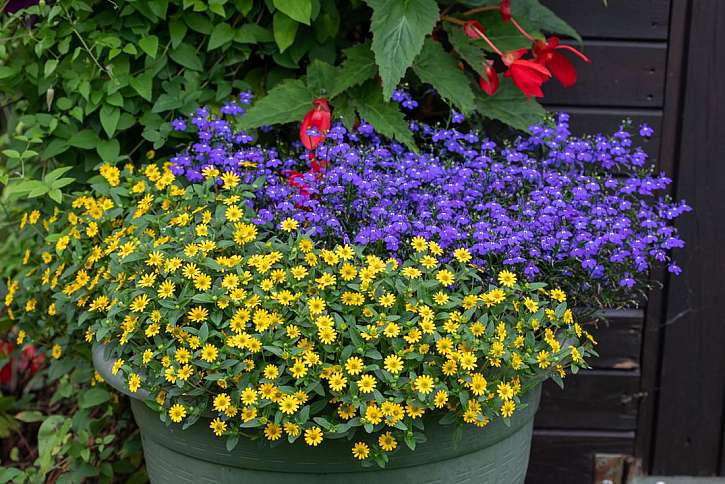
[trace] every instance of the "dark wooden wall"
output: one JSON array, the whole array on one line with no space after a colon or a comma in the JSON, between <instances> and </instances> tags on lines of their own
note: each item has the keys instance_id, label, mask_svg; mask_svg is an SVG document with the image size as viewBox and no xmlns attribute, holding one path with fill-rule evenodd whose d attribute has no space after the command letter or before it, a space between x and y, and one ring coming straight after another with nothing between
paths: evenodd
<instances>
[{"instance_id":1,"label":"dark wooden wall","mask_svg":"<svg viewBox=\"0 0 725 484\"><path fill-rule=\"evenodd\" d=\"M657 409L657 381L660 359L660 320L664 313L664 296L653 291L648 310L611 311L594 332L600 342L600 357L592 363L593 369L567 378L567 388L563 392L555 385L547 385L537 420L528 479L528 484L587 484L602 481L595 471L595 456L607 454L630 456L641 461L644 468L649 467ZM544 100L550 110L570 112L573 131L583 133L615 131L625 117L637 124L645 122L655 128L656 134L645 146L653 162L672 175L675 145L671 141L673 134L670 124L679 117L676 101L680 69L673 59L673 38L671 13L678 0L609 0L607 7L602 0L543 0L546 4L579 30L584 39L583 52L592 59L592 65L578 64L579 81L573 88L565 89L552 82L546 86ZM664 280L664 273L658 272L653 277Z\"/></svg>"}]
</instances>

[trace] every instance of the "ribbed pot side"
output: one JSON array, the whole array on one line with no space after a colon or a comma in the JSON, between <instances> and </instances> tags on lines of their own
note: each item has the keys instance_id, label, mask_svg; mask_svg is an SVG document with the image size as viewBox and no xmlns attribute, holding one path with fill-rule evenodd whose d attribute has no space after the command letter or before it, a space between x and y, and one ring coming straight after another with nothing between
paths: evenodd
<instances>
[{"instance_id":1,"label":"ribbed pot side","mask_svg":"<svg viewBox=\"0 0 725 484\"><path fill-rule=\"evenodd\" d=\"M529 457L533 423L541 392L540 385L523 396L521 404L507 427L500 418L482 429L467 425L459 429L454 425L440 425L434 417L424 420L427 442L417 444L416 451L410 451L402 442L385 469L363 466L351 456L351 447L354 441L346 439L326 439L317 447L309 447L300 442L293 444L281 441L271 448L269 442L242 438L231 452L226 450L226 439L215 437L209 428L209 419L201 418L185 431L176 425L168 426L161 422L157 413L143 402L144 395L130 395L120 377L111 373L113 361L105 358L103 346L97 345L93 351L94 365L107 382L121 392L130 396L132 410L142 436L147 473L152 484L210 484L214 483L307 484L378 484L382 483L397 484L520 484L524 483Z\"/></svg>"}]
</instances>

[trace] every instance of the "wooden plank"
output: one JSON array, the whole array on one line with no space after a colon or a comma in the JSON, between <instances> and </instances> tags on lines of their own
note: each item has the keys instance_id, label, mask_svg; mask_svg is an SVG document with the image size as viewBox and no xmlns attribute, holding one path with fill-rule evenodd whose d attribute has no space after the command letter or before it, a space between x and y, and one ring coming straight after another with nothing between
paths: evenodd
<instances>
[{"instance_id":1,"label":"wooden plank","mask_svg":"<svg viewBox=\"0 0 725 484\"><path fill-rule=\"evenodd\" d=\"M666 42L628 42L606 41L586 41L582 51L592 60L591 65L575 60L578 76L577 84L569 88L564 88L554 79L544 85L544 101L551 105L574 106L644 107L661 108L663 101L667 46Z\"/></svg>"},{"instance_id":2,"label":"wooden plank","mask_svg":"<svg viewBox=\"0 0 725 484\"><path fill-rule=\"evenodd\" d=\"M535 427L543 429L584 429L607 430L635 430L636 424L640 374L635 371L613 371L592 370L569 376L564 380L565 386L563 390L552 381L546 382L543 389L541 407L536 416Z\"/></svg>"},{"instance_id":3,"label":"wooden plank","mask_svg":"<svg viewBox=\"0 0 725 484\"><path fill-rule=\"evenodd\" d=\"M631 120L633 133L638 133L639 126L644 123L650 125L654 130L654 135L648 140L644 140L638 137L636 141L645 151L653 161L658 158L661 139L662 120L663 116L661 109L631 109L596 107L584 107L553 105L546 105L548 110L554 112L565 112L570 114L570 126L573 133L578 135L595 134L599 133L606 134L614 133L621 125L623 120Z\"/></svg>"},{"instance_id":4,"label":"wooden plank","mask_svg":"<svg viewBox=\"0 0 725 484\"><path fill-rule=\"evenodd\" d=\"M688 246L674 254L683 271L682 276L670 278L664 325L663 353L654 447L653 472L665 474L711 475L721 471L723 416L725 401L725 327L721 302L725 300L725 216L725 198L722 191L725 186L725 93L721 86L725 73L725 56L714 47L725 43L725 4L722 0L697 0L690 3L691 9L678 168L677 197L686 199L695 209L695 214L683 217L677 224Z\"/></svg>"},{"instance_id":5,"label":"wooden plank","mask_svg":"<svg viewBox=\"0 0 725 484\"><path fill-rule=\"evenodd\" d=\"M594 336L598 343L596 347L599 357L592 359L589 363L594 369L636 370L640 368L641 337L644 315L643 310L614 310L605 312L602 320L585 323L584 325Z\"/></svg>"},{"instance_id":6,"label":"wooden plank","mask_svg":"<svg viewBox=\"0 0 725 484\"><path fill-rule=\"evenodd\" d=\"M634 432L612 432L537 430L534 434L530 463L527 474L526 484L588 484L594 482L594 455L601 453L631 455L633 450Z\"/></svg>"},{"instance_id":7,"label":"wooden plank","mask_svg":"<svg viewBox=\"0 0 725 484\"><path fill-rule=\"evenodd\" d=\"M614 39L666 40L668 36L668 23L670 7L670 0L608 0L607 4L601 0L581 0L574 5L571 0L543 0L542 2L570 24L585 38Z\"/></svg>"},{"instance_id":8,"label":"wooden plank","mask_svg":"<svg viewBox=\"0 0 725 484\"><path fill-rule=\"evenodd\" d=\"M664 318L668 275L664 268L659 268L650 273L654 288L649 292L646 315L642 337L641 380L641 393L635 447L635 454L640 460L643 471L648 474L652 464L655 422L661 363L661 322ZM689 0L672 0L670 20L665 96L666 100L663 111L662 133L656 167L672 178L679 147L682 103L681 88L684 81L683 68L686 50L689 20Z\"/></svg>"}]
</instances>

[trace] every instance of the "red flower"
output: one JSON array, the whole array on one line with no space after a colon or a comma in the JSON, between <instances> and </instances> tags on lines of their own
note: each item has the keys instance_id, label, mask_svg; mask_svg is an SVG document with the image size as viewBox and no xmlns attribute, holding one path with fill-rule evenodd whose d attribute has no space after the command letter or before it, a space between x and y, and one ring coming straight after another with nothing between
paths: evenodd
<instances>
[{"instance_id":1,"label":"red flower","mask_svg":"<svg viewBox=\"0 0 725 484\"><path fill-rule=\"evenodd\" d=\"M546 42L539 40L534 42L532 49L536 62L545 66L559 81L564 87L570 87L575 84L577 77L576 71L570 60L555 50L567 50L573 53L586 62L591 62L586 56L573 47L566 45L560 45L559 37L553 36Z\"/></svg>"},{"instance_id":2,"label":"red flower","mask_svg":"<svg viewBox=\"0 0 725 484\"><path fill-rule=\"evenodd\" d=\"M476 39L482 38L485 31L482 25L479 21L475 20L469 20L464 23L464 33L470 38L475 40Z\"/></svg>"},{"instance_id":3,"label":"red flower","mask_svg":"<svg viewBox=\"0 0 725 484\"><path fill-rule=\"evenodd\" d=\"M543 93L540 86L551 77L550 72L542 65L534 61L519 59L529 50L525 49L505 52L501 59L508 68L505 74L506 77L511 77L515 85L528 97L543 97Z\"/></svg>"},{"instance_id":4,"label":"red flower","mask_svg":"<svg viewBox=\"0 0 725 484\"><path fill-rule=\"evenodd\" d=\"M326 135L330 128L331 124L331 115L329 106L327 100L322 97L313 101L313 107L305 116L301 124L299 133L300 139L305 148L309 150L313 150L325 139ZM307 131L311 129L317 130L317 134L310 136Z\"/></svg>"},{"instance_id":5,"label":"red flower","mask_svg":"<svg viewBox=\"0 0 725 484\"><path fill-rule=\"evenodd\" d=\"M494 95L497 90L499 86L499 79L498 74L492 66L493 62L489 60L487 63L485 71L486 77L482 76L479 77L479 85L484 92L490 96Z\"/></svg>"},{"instance_id":6,"label":"red flower","mask_svg":"<svg viewBox=\"0 0 725 484\"><path fill-rule=\"evenodd\" d=\"M506 22L510 21L512 17L511 8L511 4L510 0L501 0L499 7L499 9L502 19Z\"/></svg>"},{"instance_id":7,"label":"red flower","mask_svg":"<svg viewBox=\"0 0 725 484\"><path fill-rule=\"evenodd\" d=\"M13 375L13 365L12 354L14 347L13 343L9 341L0 341L0 357L8 357L8 362L0 368L0 384L8 384L11 382Z\"/></svg>"}]
</instances>

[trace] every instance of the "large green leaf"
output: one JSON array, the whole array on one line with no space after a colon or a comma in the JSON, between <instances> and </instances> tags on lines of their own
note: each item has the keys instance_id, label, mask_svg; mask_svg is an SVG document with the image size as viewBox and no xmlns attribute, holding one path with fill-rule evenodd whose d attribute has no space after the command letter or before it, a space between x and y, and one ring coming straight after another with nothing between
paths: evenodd
<instances>
[{"instance_id":1,"label":"large green leaf","mask_svg":"<svg viewBox=\"0 0 725 484\"><path fill-rule=\"evenodd\" d=\"M524 19L532 26L544 31L566 35L575 38L581 45L582 41L581 36L567 23L546 7L542 5L538 0L516 0L511 2L512 14L518 19Z\"/></svg>"},{"instance_id":2,"label":"large green leaf","mask_svg":"<svg viewBox=\"0 0 725 484\"><path fill-rule=\"evenodd\" d=\"M159 41L157 35L148 35L141 38L138 42L139 47L150 57L155 58L157 53Z\"/></svg>"},{"instance_id":3,"label":"large green leaf","mask_svg":"<svg viewBox=\"0 0 725 484\"><path fill-rule=\"evenodd\" d=\"M270 125L295 121L300 121L311 108L315 96L300 79L290 79L281 83L269 91L267 95L256 102L240 121L240 126L244 129L249 129L266 125Z\"/></svg>"},{"instance_id":4,"label":"large green leaf","mask_svg":"<svg viewBox=\"0 0 725 484\"><path fill-rule=\"evenodd\" d=\"M485 117L498 120L520 130L527 131L531 125L541 121L546 113L542 106L533 99L528 99L513 83L510 79L503 79L497 92L492 96L481 95L476 97L476 105L478 112Z\"/></svg>"},{"instance_id":5,"label":"large green leaf","mask_svg":"<svg viewBox=\"0 0 725 484\"><path fill-rule=\"evenodd\" d=\"M231 42L235 36L235 31L229 24L222 22L214 26L208 42L207 50L210 51Z\"/></svg>"},{"instance_id":6,"label":"large green leaf","mask_svg":"<svg viewBox=\"0 0 725 484\"><path fill-rule=\"evenodd\" d=\"M519 32L511 22L505 22L497 11L490 11L477 14L474 19L479 20L484 27L487 35L496 46L502 51L507 51L531 47L531 42ZM538 29L536 25L530 23L526 17L519 16L516 21L528 32L534 37L543 39L544 37ZM468 39L470 44L491 52L492 50L488 44L482 39Z\"/></svg>"},{"instance_id":7,"label":"large green leaf","mask_svg":"<svg viewBox=\"0 0 725 484\"><path fill-rule=\"evenodd\" d=\"M319 43L323 43L329 39L334 38L338 33L340 25L340 14L335 4L335 0L322 0L320 11L313 25L316 39Z\"/></svg>"},{"instance_id":8,"label":"large green leaf","mask_svg":"<svg viewBox=\"0 0 725 484\"><path fill-rule=\"evenodd\" d=\"M311 92L317 95L325 97L331 97L334 95L330 92L334 89L336 79L338 75L338 69L331 65L318 59L316 59L309 64L306 77L307 85Z\"/></svg>"},{"instance_id":9,"label":"large green leaf","mask_svg":"<svg viewBox=\"0 0 725 484\"><path fill-rule=\"evenodd\" d=\"M294 43L299 24L288 16L279 11L274 14L273 21L273 33L274 39L280 51L280 53L283 52Z\"/></svg>"},{"instance_id":10,"label":"large green leaf","mask_svg":"<svg viewBox=\"0 0 725 484\"><path fill-rule=\"evenodd\" d=\"M424 41L423 49L413 63L413 70L422 81L431 85L435 88L438 94L465 113L469 113L474 110L474 95L469 85L468 78L458 67L453 57L444 50L440 43L429 38Z\"/></svg>"},{"instance_id":11,"label":"large green leaf","mask_svg":"<svg viewBox=\"0 0 725 484\"><path fill-rule=\"evenodd\" d=\"M120 117L120 110L118 107L112 106L106 104L101 108L100 113L100 121L103 128L109 138L113 136L116 130Z\"/></svg>"},{"instance_id":12,"label":"large green leaf","mask_svg":"<svg viewBox=\"0 0 725 484\"><path fill-rule=\"evenodd\" d=\"M346 57L345 62L341 65L335 81L334 87L331 91L329 95L333 97L356 85L360 84L375 76L377 72L377 68L373 54L368 43L364 43L347 49L343 51Z\"/></svg>"},{"instance_id":13,"label":"large green leaf","mask_svg":"<svg viewBox=\"0 0 725 484\"><path fill-rule=\"evenodd\" d=\"M186 68L196 71L202 71L203 65L201 60L193 47L189 44L185 43L181 43L177 48L172 50L169 55L172 60Z\"/></svg>"},{"instance_id":14,"label":"large green leaf","mask_svg":"<svg viewBox=\"0 0 725 484\"><path fill-rule=\"evenodd\" d=\"M393 90L403 77L415 58L422 49L424 38L430 33L437 22L439 13L436 0L364 0L373 10L371 29L373 36L372 47L383 83L383 94L385 99L389 99Z\"/></svg>"},{"instance_id":15,"label":"large green leaf","mask_svg":"<svg viewBox=\"0 0 725 484\"><path fill-rule=\"evenodd\" d=\"M295 21L309 25L312 12L312 0L273 0L274 6L280 11L288 16Z\"/></svg>"},{"instance_id":16,"label":"large green leaf","mask_svg":"<svg viewBox=\"0 0 725 484\"><path fill-rule=\"evenodd\" d=\"M405 144L412 149L416 149L415 143L406 120L398 105L395 103L385 101L378 85L374 81L370 81L361 86L356 88L352 94L352 98L355 104L356 109L362 118L371 123L377 132L387 137L396 139Z\"/></svg>"},{"instance_id":17,"label":"large green leaf","mask_svg":"<svg viewBox=\"0 0 725 484\"><path fill-rule=\"evenodd\" d=\"M485 65L486 57L481 45L477 44L465 34L460 26L452 24L446 24L444 27L448 34L448 39L455 50L464 61L480 75L485 75Z\"/></svg>"}]
</instances>

